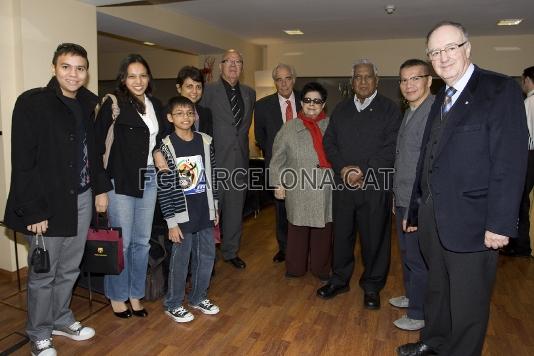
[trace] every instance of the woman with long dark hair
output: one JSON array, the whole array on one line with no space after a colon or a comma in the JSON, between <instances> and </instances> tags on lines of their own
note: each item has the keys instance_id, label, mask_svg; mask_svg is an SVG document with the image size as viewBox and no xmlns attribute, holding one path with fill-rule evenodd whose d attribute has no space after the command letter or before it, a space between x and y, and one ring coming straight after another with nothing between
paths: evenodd
<instances>
[{"instance_id":1,"label":"woman with long dark hair","mask_svg":"<svg viewBox=\"0 0 534 356\"><path fill-rule=\"evenodd\" d=\"M124 270L118 275L106 275L104 281L105 296L109 298L115 315L121 318L127 318L133 316L146 317L147 313L140 301L144 296L150 237L156 199L156 187L155 166L159 167L161 155L160 151L153 152L166 128L162 103L152 96L152 74L146 61L139 54L130 54L121 62L115 91L120 111L115 120L113 132L114 138L108 153L109 157L105 174L99 177L109 190L107 196L109 200L108 216L110 224L122 228L124 258L125 262ZM102 157L106 151L105 140L109 129L113 122L113 112L111 100L107 100L102 107L95 122L96 140ZM130 302L132 311L126 306L126 301Z\"/></svg>"}]
</instances>

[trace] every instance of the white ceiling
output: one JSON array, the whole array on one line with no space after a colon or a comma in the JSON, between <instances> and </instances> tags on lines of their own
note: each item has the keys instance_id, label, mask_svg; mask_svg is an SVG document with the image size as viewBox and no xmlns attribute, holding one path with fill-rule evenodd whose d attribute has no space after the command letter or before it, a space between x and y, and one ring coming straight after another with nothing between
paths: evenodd
<instances>
[{"instance_id":1,"label":"white ceiling","mask_svg":"<svg viewBox=\"0 0 534 356\"><path fill-rule=\"evenodd\" d=\"M462 23L472 36L534 34L534 0L528 0L193 0L162 5L153 5L195 18L235 34L240 37L261 45L280 43L345 41L424 37L429 29L437 22L447 19ZM146 40L147 28L128 22L117 24L112 16L104 16L100 13L98 17L98 30L113 33L116 27L128 32L130 37ZM160 32L153 30L150 41L158 43L166 42L168 47L195 53L207 53L214 48L205 48L200 44L183 42L187 39ZM505 18L523 18L524 20L518 27L497 27L496 21ZM125 0L81 0L96 5L125 2ZM303 31L304 36L289 36L281 31L297 28ZM384 9L387 4L396 5L396 11L389 16Z\"/></svg>"}]
</instances>

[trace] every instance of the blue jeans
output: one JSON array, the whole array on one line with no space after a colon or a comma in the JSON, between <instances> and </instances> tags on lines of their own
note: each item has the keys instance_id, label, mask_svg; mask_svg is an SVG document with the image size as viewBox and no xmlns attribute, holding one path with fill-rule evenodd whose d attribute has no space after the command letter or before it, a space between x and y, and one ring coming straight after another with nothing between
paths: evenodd
<instances>
[{"instance_id":1,"label":"blue jeans","mask_svg":"<svg viewBox=\"0 0 534 356\"><path fill-rule=\"evenodd\" d=\"M124 270L118 275L106 275L104 279L104 287L106 298L115 301L125 301L129 299L142 299L145 294L145 282L148 263L149 243L157 194L155 176L155 170L150 166L145 178L145 185L142 198L138 198L115 193L114 189L108 193L109 201L108 214L110 225L114 227L122 227L124 262Z\"/></svg>"},{"instance_id":2,"label":"blue jeans","mask_svg":"<svg viewBox=\"0 0 534 356\"><path fill-rule=\"evenodd\" d=\"M168 290L164 304L167 309L173 309L182 306L185 294L186 281L190 256L191 256L191 276L192 288L188 298L190 305L198 305L202 300L206 299L215 257L215 244L213 238L213 227L201 230L196 233L185 233L182 243L173 243L172 252L169 268Z\"/></svg>"}]
</instances>

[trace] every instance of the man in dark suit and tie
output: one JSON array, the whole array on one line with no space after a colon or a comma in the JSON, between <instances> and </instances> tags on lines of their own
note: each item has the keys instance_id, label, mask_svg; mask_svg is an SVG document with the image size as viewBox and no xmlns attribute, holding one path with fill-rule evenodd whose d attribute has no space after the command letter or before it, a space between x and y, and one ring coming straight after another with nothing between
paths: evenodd
<instances>
[{"instance_id":1,"label":"man in dark suit and tie","mask_svg":"<svg viewBox=\"0 0 534 356\"><path fill-rule=\"evenodd\" d=\"M213 120L213 135L219 184L219 195L221 211L222 239L221 250L224 260L237 268L245 268L246 264L237 254L239 249L242 231L242 215L247 188L249 160L248 132L251 124L256 94L252 88L239 83L239 78L242 72L243 62L241 54L235 50L231 49L225 52L219 65L221 76L219 80L206 86L201 104L211 109Z\"/></svg>"},{"instance_id":2,"label":"man in dark suit and tie","mask_svg":"<svg viewBox=\"0 0 534 356\"><path fill-rule=\"evenodd\" d=\"M468 356L481 354L488 322L491 294L496 276L498 249L508 244L509 239L517 236L518 214L526 171L528 137L525 112L520 87L512 78L477 67L470 62L471 45L466 31L462 25L452 22L440 22L427 35L427 53L437 75L443 79L446 85L437 95L428 118L405 229L410 232L418 228L421 250L429 268L424 310L425 324L419 342L402 345L397 350L398 355L431 355Z\"/></svg>"},{"instance_id":3,"label":"man in dark suit and tie","mask_svg":"<svg viewBox=\"0 0 534 356\"><path fill-rule=\"evenodd\" d=\"M284 123L296 117L301 108L298 98L299 94L293 90L295 82L296 76L295 70L290 66L285 64L279 64L273 69L272 76L277 90L278 91L257 101L254 113L254 129L256 141L263 152L265 159L265 167L268 167L271 158L274 139L277 133ZM284 200L275 199L276 215L276 235L279 249L273 258L273 262L283 262L285 259L285 253L287 241L287 217Z\"/></svg>"}]
</instances>

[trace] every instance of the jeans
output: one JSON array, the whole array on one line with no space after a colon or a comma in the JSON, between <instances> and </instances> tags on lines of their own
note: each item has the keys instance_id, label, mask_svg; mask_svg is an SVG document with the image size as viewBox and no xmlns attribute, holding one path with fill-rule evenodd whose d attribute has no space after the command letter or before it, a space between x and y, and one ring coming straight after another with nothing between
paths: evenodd
<instances>
[{"instance_id":1,"label":"jeans","mask_svg":"<svg viewBox=\"0 0 534 356\"><path fill-rule=\"evenodd\" d=\"M173 243L169 269L168 290L164 304L167 309L174 309L182 306L185 294L186 281L190 256L191 256L191 276L192 288L189 294L188 299L190 305L197 305L202 301L207 298L207 290L209 286L210 280L215 258L215 244L213 238L213 228L210 227L195 233L185 233L184 238L181 243Z\"/></svg>"},{"instance_id":2,"label":"jeans","mask_svg":"<svg viewBox=\"0 0 534 356\"><path fill-rule=\"evenodd\" d=\"M145 185L142 198L138 198L115 193L114 189L108 193L109 201L108 214L109 222L112 227L121 227L122 231L124 260L124 270L118 275L105 275L104 280L104 287L106 298L115 301L125 301L129 299L142 299L145 294L145 285L149 251L150 247L149 243L151 232L157 192L156 188L155 171L152 166L148 168L145 180Z\"/></svg>"}]
</instances>

